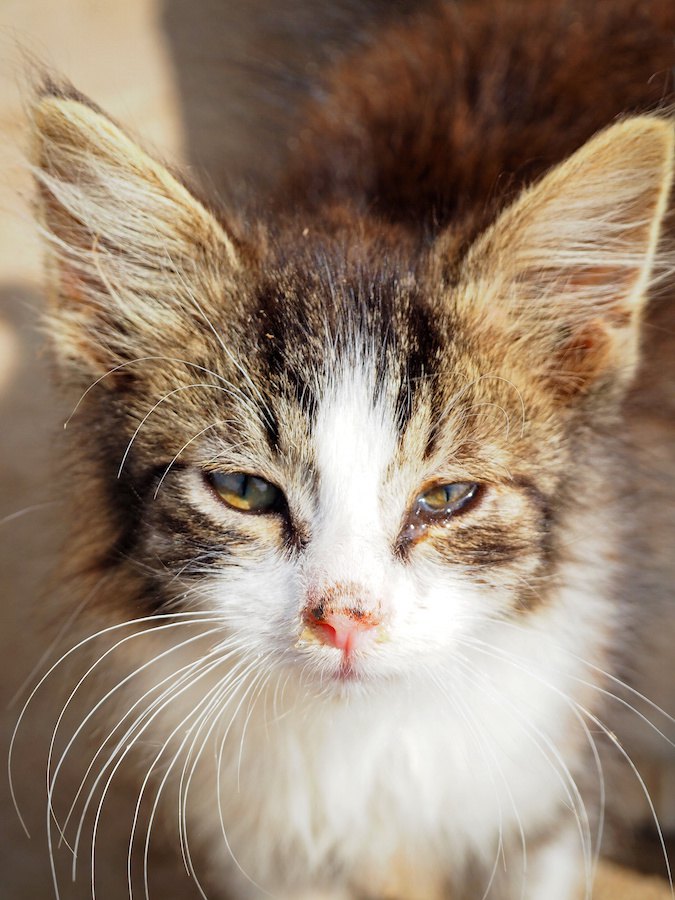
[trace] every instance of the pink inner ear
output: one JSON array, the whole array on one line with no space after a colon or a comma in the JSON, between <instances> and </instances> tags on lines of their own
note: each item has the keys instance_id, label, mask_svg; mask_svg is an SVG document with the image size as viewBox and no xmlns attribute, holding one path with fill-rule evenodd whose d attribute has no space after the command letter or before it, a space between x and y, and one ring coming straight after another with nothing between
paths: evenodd
<instances>
[{"instance_id":1,"label":"pink inner ear","mask_svg":"<svg viewBox=\"0 0 675 900\"><path fill-rule=\"evenodd\" d=\"M582 393L611 366L615 341L608 323L599 319L595 319L582 328L560 347L550 368L552 380L561 399L570 399Z\"/></svg>"}]
</instances>

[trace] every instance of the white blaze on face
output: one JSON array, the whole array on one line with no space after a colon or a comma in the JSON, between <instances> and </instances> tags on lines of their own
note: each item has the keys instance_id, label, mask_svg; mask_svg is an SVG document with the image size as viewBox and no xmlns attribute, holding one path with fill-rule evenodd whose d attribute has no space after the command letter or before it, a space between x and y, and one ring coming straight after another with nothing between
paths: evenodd
<instances>
[{"instance_id":1,"label":"white blaze on face","mask_svg":"<svg viewBox=\"0 0 675 900\"><path fill-rule=\"evenodd\" d=\"M460 567L452 567L421 554L405 563L395 557L394 544L411 495L420 479L419 471L410 470L410 482L397 476L391 465L397 459L399 436L391 400L376 400L372 380L360 367L338 373L320 402L313 432L313 445L319 482L317 507L302 568L304 591L299 600L305 614L315 608L330 609L332 613L357 607L382 624L386 641L374 643L369 664L385 664L398 670L408 659L417 669L420 651L447 653L454 647L457 633L467 629L485 603L484 590L472 583Z\"/></svg>"},{"instance_id":2,"label":"white blaze on face","mask_svg":"<svg viewBox=\"0 0 675 900\"><path fill-rule=\"evenodd\" d=\"M391 529L387 529L382 514L382 491L388 467L396 450L397 436L392 413L383 403L376 403L371 379L364 372L353 369L336 378L320 404L314 431L314 443L319 479L319 506L309 554L307 574L309 582L325 587L344 582L360 587L374 599L383 599L386 575L391 566Z\"/></svg>"}]
</instances>

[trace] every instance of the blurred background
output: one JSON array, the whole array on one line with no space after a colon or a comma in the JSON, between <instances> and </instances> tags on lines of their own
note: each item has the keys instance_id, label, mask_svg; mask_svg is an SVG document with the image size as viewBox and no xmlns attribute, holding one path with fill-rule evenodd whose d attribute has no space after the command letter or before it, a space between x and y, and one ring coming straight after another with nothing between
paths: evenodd
<instances>
[{"instance_id":1,"label":"blurred background","mask_svg":"<svg viewBox=\"0 0 675 900\"><path fill-rule=\"evenodd\" d=\"M243 191L263 194L274 182L284 160L298 105L316 83L322 66L377 21L421 4L416 0L183 0L0 0L0 717L0 896L5 900L40 900L52 896L45 836L44 749L48 742L57 697L44 690L19 739L15 774L19 803L33 837L26 838L13 806L4 769L8 744L28 686L35 682L50 641L43 611L49 607L49 573L58 547L61 512L53 487L58 468L57 436L70 410L63 410L50 389L48 365L39 324L42 295L41 252L30 210L31 183L23 160L27 141L25 111L30 61L36 59L64 75L165 159L187 166L204 187L233 202ZM633 842L627 839L623 864L603 862L597 883L597 900L655 900L672 896L664 878L640 870L664 870L656 847ZM164 879L157 896L182 900L198 896L168 849L158 860ZM102 885L116 881L106 867L115 855L113 842L98 867ZM103 891L102 900L125 896Z\"/></svg>"}]
</instances>

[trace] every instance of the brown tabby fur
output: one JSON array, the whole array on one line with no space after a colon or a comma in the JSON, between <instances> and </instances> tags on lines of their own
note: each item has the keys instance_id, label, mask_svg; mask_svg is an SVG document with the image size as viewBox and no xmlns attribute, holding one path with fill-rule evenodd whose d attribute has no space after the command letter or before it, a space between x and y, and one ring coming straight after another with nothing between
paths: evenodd
<instances>
[{"instance_id":1,"label":"brown tabby fur","mask_svg":"<svg viewBox=\"0 0 675 900\"><path fill-rule=\"evenodd\" d=\"M95 599L83 617L85 629L174 609L206 571L254 558L264 542L297 559L312 540L311 517L299 499L285 520L243 516L228 529L192 502L189 472L216 469L225 445L230 469L259 472L298 499L317 489L319 477L310 445L322 385L358 340L378 351L378 385L396 413L398 443L387 486L395 492L399 470L433 460L446 480L488 483L470 515L458 519L452 538L431 529L418 541L407 540L398 517L388 525L391 551L407 565L417 552L464 570L472 584L509 592L515 618L535 615L547 606L556 576L575 565L588 523L630 516L596 562L601 573L631 559L612 589L633 624L635 595L662 615L670 597L672 520L664 513L675 479L669 445L675 408L670 379L675 358L670 229L659 235L672 175L673 131L667 112L675 54L675 6L672 1L542 2L438 4L388 28L327 74L320 98L308 104L304 125L291 146L288 173L276 194L237 216L212 208L70 87L46 81L35 104L35 162L42 224L49 244L53 307L49 323L64 385L83 396L71 425L73 529L67 560L78 598L93 590ZM635 667L613 624L599 643L597 665ZM647 293L651 301L642 333L644 351L637 386L629 390L639 363L638 327ZM556 256L560 223L574 258ZM605 190L607 177L621 200L613 206ZM556 814L532 830L555 829Z\"/></svg>"}]
</instances>

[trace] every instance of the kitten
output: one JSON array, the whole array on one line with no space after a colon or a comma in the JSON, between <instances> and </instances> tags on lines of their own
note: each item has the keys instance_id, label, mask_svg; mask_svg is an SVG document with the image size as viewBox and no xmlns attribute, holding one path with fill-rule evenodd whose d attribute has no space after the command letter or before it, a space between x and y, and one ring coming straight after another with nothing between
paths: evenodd
<instances>
[{"instance_id":1,"label":"kitten","mask_svg":"<svg viewBox=\"0 0 675 900\"><path fill-rule=\"evenodd\" d=\"M656 111L674 58L675 11L670 0L587 5L557 2L440 4L386 28L326 74L324 95L309 105L282 186L256 213L223 213L145 152L99 109L68 86L45 83L34 106L34 161L53 301L48 323L62 385L80 401L68 426L72 510L64 600L85 640L72 655L86 660L78 696L93 682L88 707L51 763L51 807L62 761L84 735L97 737L83 772L83 824L127 768L140 801L129 813L130 863L147 849L157 811L165 806L198 895L218 897L520 898L566 900L591 884L604 803L597 745L602 734L621 759L610 718L619 684L644 651L632 641L634 619L670 602L666 499L673 491L667 435L673 419L669 240L663 228L671 190L674 134L670 117ZM54 833L68 824L56 809Z\"/></svg>"}]
</instances>

